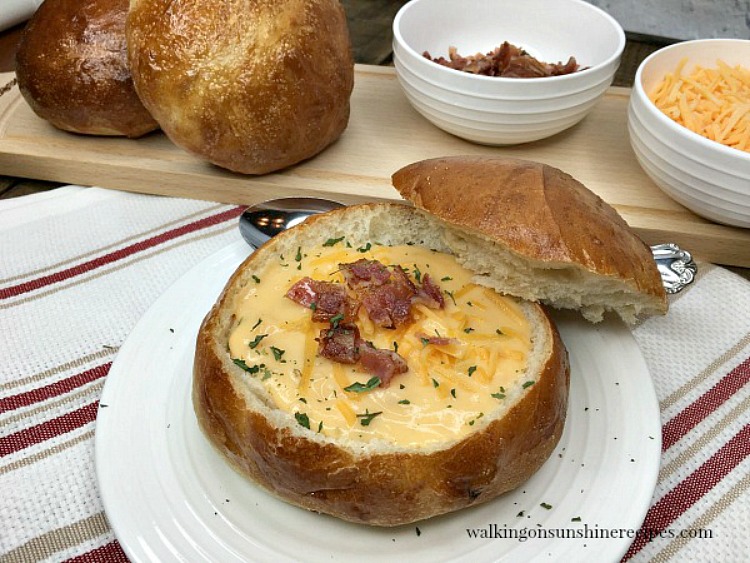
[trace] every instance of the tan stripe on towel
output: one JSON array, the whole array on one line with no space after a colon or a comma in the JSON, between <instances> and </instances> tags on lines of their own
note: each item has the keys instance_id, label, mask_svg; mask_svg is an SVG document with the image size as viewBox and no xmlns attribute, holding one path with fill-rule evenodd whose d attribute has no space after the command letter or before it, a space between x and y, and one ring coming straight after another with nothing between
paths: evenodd
<instances>
[{"instance_id":1,"label":"tan stripe on towel","mask_svg":"<svg viewBox=\"0 0 750 563\"><path fill-rule=\"evenodd\" d=\"M103 511L94 515L64 527L53 530L31 540L6 554L2 559L2 563L26 563L30 561L37 561L49 558L55 554L100 537L111 532Z\"/></svg>"},{"instance_id":2,"label":"tan stripe on towel","mask_svg":"<svg viewBox=\"0 0 750 563\"><path fill-rule=\"evenodd\" d=\"M14 282L21 279L39 275L49 271L59 269L64 266L104 253L109 250L123 246L135 240L146 237L167 229L185 221L189 221L201 215L208 214L224 206L224 204L219 204L168 222L154 228L130 236L108 245L57 263L51 264L44 267L8 278L0 280L0 284L4 284Z\"/></svg>"},{"instance_id":3,"label":"tan stripe on towel","mask_svg":"<svg viewBox=\"0 0 750 563\"><path fill-rule=\"evenodd\" d=\"M675 404L696 387L706 380L724 364L740 352L750 344L750 333L748 333L730 348L716 358L705 368L701 372L678 388L662 401L660 403L661 410L663 411L671 407Z\"/></svg>"},{"instance_id":4,"label":"tan stripe on towel","mask_svg":"<svg viewBox=\"0 0 750 563\"><path fill-rule=\"evenodd\" d=\"M712 441L733 422L741 417L745 418L750 410L750 395L733 408L720 420L703 434L669 463L661 468L658 480L662 482L681 466L687 466L688 459L695 456L698 452Z\"/></svg>"},{"instance_id":5,"label":"tan stripe on towel","mask_svg":"<svg viewBox=\"0 0 750 563\"><path fill-rule=\"evenodd\" d=\"M33 375L0 384L0 391L5 391L29 384L38 382L73 368L79 368L99 359L114 355L120 349L116 347L109 347L98 351L43 371Z\"/></svg>"},{"instance_id":6,"label":"tan stripe on towel","mask_svg":"<svg viewBox=\"0 0 750 563\"><path fill-rule=\"evenodd\" d=\"M750 474L747 474L727 492L714 503L698 518L689 525L691 530L707 529L711 522L734 502L750 489ZM672 559L691 541L722 541L721 534L717 529L712 530L713 537L711 540L707 539L695 539L684 537L678 537L674 539L658 553L654 557L650 559L651 563L663 563ZM678 561L685 561L684 555Z\"/></svg>"},{"instance_id":7,"label":"tan stripe on towel","mask_svg":"<svg viewBox=\"0 0 750 563\"><path fill-rule=\"evenodd\" d=\"M22 410L0 420L4 426L26 418L38 416L46 412L55 410L68 403L93 395L95 399L99 399L105 380L106 379L99 379L72 390L53 399L26 410Z\"/></svg>"},{"instance_id":8,"label":"tan stripe on towel","mask_svg":"<svg viewBox=\"0 0 750 563\"><path fill-rule=\"evenodd\" d=\"M187 244L216 236L237 228L236 224L232 223L219 230L204 233L194 237L179 240L170 246L160 247L155 247L156 250L147 254L134 254L128 262L120 262L108 269L100 269L94 270L92 274L86 277L76 277L71 282L64 285L53 285L46 291L40 293L30 294L23 298L0 305L0 310L9 309L13 307L33 301L40 298L55 294L59 291L65 290L118 271L137 263L161 254Z\"/></svg>"},{"instance_id":9,"label":"tan stripe on towel","mask_svg":"<svg viewBox=\"0 0 750 563\"><path fill-rule=\"evenodd\" d=\"M64 442L62 442L44 450L22 459L18 460L0 468L0 475L31 465L39 461L60 453L65 450L89 439L94 439L94 429L90 429L82 434L76 436Z\"/></svg>"}]
</instances>

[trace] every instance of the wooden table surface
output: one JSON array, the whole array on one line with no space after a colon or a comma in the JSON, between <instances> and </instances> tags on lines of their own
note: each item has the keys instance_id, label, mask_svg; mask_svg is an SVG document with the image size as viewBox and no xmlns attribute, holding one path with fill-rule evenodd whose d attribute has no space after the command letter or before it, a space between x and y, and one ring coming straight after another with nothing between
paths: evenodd
<instances>
[{"instance_id":1,"label":"wooden table surface","mask_svg":"<svg viewBox=\"0 0 750 563\"><path fill-rule=\"evenodd\" d=\"M342 0L348 19L354 57L357 63L381 65L391 64L392 20L399 8L404 4L406 0ZM642 60L654 51L676 40L627 33L627 42L620 66L612 85L629 87L632 85L636 69ZM0 199L11 198L53 189L61 185L56 183L23 178L3 176L0 170ZM22 24L0 34L0 73L14 70L15 53L24 28ZM750 270L733 269L744 276L750 279Z\"/></svg>"}]
</instances>

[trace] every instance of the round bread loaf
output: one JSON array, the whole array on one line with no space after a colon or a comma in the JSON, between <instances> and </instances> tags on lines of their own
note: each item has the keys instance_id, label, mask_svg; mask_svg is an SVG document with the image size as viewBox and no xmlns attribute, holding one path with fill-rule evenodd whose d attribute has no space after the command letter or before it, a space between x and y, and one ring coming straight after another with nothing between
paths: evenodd
<instances>
[{"instance_id":1,"label":"round bread loaf","mask_svg":"<svg viewBox=\"0 0 750 563\"><path fill-rule=\"evenodd\" d=\"M175 144L219 166L241 173L262 174L284 168L316 155L339 137L349 122L349 100L353 86L353 63L345 14L338 0L210 0L199 2L188 0L132 0L127 29L130 65L136 88L143 102Z\"/></svg>"},{"instance_id":2,"label":"round bread loaf","mask_svg":"<svg viewBox=\"0 0 750 563\"><path fill-rule=\"evenodd\" d=\"M363 408L367 399L378 401L377 394L393 392L389 408L410 410L414 405L415 379L393 379L387 390L369 380L366 398L355 385L343 388L335 362L318 358L323 374L308 385L303 367L311 358L300 359L299 387L323 388L332 379L333 393L316 400L338 405L343 394L351 394L354 407L365 411L335 432L327 433L329 421L306 416L315 401L311 395L292 396L292 411L280 407L276 398L279 379L276 369L295 362L293 351L276 340L285 322L272 323L265 314L284 305L252 300L247 291L259 291L266 283L281 301L295 273L295 263L301 268L321 258L314 249L316 244L333 252L352 253L387 252L393 248L424 248L434 269L440 253L454 253L445 241L451 238L451 226L416 208L393 203L357 205L317 216L277 236L250 256L236 271L199 330L194 366L193 401L199 424L208 439L236 470L277 497L298 506L355 522L381 526L400 525L486 502L526 481L547 460L561 436L566 415L569 381L569 358L556 329L540 305L507 298L529 327L530 341L525 364L500 387L483 386L478 377L486 365L472 365L461 380L491 402L490 408L461 423L462 436L405 444L388 434L367 440L361 435L383 423L386 415ZM467 390L438 372L426 374L421 386L428 401L441 401L452 414L451 403ZM493 326L490 330L466 328L456 330L458 338L433 340L422 334L414 345L418 355L432 345L451 345L450 340L480 338L489 349L489 341L499 340L501 349L512 355L502 339L511 337ZM234 332L241 326L250 326L249 338L239 344L242 358L236 357ZM439 284L449 284L459 274L442 271ZM408 364L416 379L425 365L417 362ZM410 344L405 337L393 346L401 353ZM274 272L290 272L281 285L273 278ZM418 273L416 263L411 271L427 286L425 270ZM394 329L385 329L387 339L396 338ZM446 290L454 300L466 299ZM319 409L324 417L333 409ZM447 313L455 318L455 307ZM325 340L325 329L318 340Z\"/></svg>"},{"instance_id":3,"label":"round bread loaf","mask_svg":"<svg viewBox=\"0 0 750 563\"><path fill-rule=\"evenodd\" d=\"M667 310L666 293L650 248L634 233L614 209L572 177L558 169L536 162L510 158L479 156L455 156L420 161L404 167L393 175L393 184L404 198L450 225L461 225L449 242L452 249L467 259L465 265L479 274L481 282L503 292L534 301L540 301L562 308L579 309L586 318L594 322L600 321L606 311L615 311L625 322L632 323L641 315L665 314Z\"/></svg>"},{"instance_id":4,"label":"round bread loaf","mask_svg":"<svg viewBox=\"0 0 750 563\"><path fill-rule=\"evenodd\" d=\"M139 137L159 127L141 103L134 89L127 63L125 28L128 0L45 0L26 26L17 52L16 73L21 93L36 114L60 129L80 134Z\"/></svg>"}]
</instances>

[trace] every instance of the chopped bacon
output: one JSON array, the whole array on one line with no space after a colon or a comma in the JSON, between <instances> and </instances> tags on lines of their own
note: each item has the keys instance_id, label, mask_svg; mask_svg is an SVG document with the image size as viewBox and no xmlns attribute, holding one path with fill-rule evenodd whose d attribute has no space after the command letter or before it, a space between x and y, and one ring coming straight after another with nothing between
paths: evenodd
<instances>
[{"instance_id":1,"label":"chopped bacon","mask_svg":"<svg viewBox=\"0 0 750 563\"><path fill-rule=\"evenodd\" d=\"M375 348L372 343L364 341L359 335L359 331L355 325L338 325L321 331L318 339L319 343L319 355L335 362L346 364L360 364L365 371L380 378L382 387L387 387L394 376L408 371L408 366L405 360L395 352L389 350Z\"/></svg>"},{"instance_id":2,"label":"chopped bacon","mask_svg":"<svg viewBox=\"0 0 750 563\"><path fill-rule=\"evenodd\" d=\"M445 301L440 287L434 282L429 274L425 273L422 277L422 288L417 292L416 300L422 302L428 307L434 309L442 309L445 305Z\"/></svg>"},{"instance_id":3,"label":"chopped bacon","mask_svg":"<svg viewBox=\"0 0 750 563\"><path fill-rule=\"evenodd\" d=\"M309 277L304 277L294 284L286 293L286 297L299 304L309 308L317 299L317 293L314 288L314 286L317 282Z\"/></svg>"},{"instance_id":4,"label":"chopped bacon","mask_svg":"<svg viewBox=\"0 0 750 563\"><path fill-rule=\"evenodd\" d=\"M488 76L497 76L511 78L533 78L555 76L570 74L582 70L573 56L565 63L548 63L537 60L524 50L506 41L501 46L486 54L478 53L472 56L461 56L455 47L449 47L449 58L442 57L434 58L426 51L422 54L425 58L444 66L469 73Z\"/></svg>"},{"instance_id":5,"label":"chopped bacon","mask_svg":"<svg viewBox=\"0 0 750 563\"><path fill-rule=\"evenodd\" d=\"M394 376L408 371L408 366L406 362L400 355L393 351L385 349L380 349L376 348L369 342L360 341L359 351L360 355L359 360L360 364L367 372L380 378L381 383L381 387L387 387Z\"/></svg>"},{"instance_id":6,"label":"chopped bacon","mask_svg":"<svg viewBox=\"0 0 750 563\"><path fill-rule=\"evenodd\" d=\"M391 276L391 271L379 261L375 260L361 259L355 262L347 264L340 264L340 267L349 287L354 290L357 290L374 286L379 286L387 283Z\"/></svg>"},{"instance_id":7,"label":"chopped bacon","mask_svg":"<svg viewBox=\"0 0 750 563\"><path fill-rule=\"evenodd\" d=\"M394 328L404 324L411 319L411 304L417 293L414 285L408 278L401 268L398 268L387 284L371 288L365 292L362 298L362 304L373 322L379 326L387 328Z\"/></svg>"},{"instance_id":8,"label":"chopped bacon","mask_svg":"<svg viewBox=\"0 0 750 563\"><path fill-rule=\"evenodd\" d=\"M340 284L329 282L314 280L308 277L304 277L292 286L285 295L294 302L313 309L312 320L318 322L326 322L339 315L342 322L352 322L356 315L359 305L356 301L349 297L344 287Z\"/></svg>"},{"instance_id":9,"label":"chopped bacon","mask_svg":"<svg viewBox=\"0 0 750 563\"><path fill-rule=\"evenodd\" d=\"M319 355L337 362L347 364L355 364L359 360L360 354L359 348L361 341L358 328L354 325L339 324L338 326L325 329L321 331L318 339L319 345Z\"/></svg>"}]
</instances>

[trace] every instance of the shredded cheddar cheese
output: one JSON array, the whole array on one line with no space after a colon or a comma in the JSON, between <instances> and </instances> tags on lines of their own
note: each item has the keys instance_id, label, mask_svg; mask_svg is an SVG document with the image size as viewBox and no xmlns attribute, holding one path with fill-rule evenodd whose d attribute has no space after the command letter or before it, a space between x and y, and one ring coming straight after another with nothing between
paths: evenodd
<instances>
[{"instance_id":1,"label":"shredded cheddar cheese","mask_svg":"<svg viewBox=\"0 0 750 563\"><path fill-rule=\"evenodd\" d=\"M257 275L260 281L247 285L237 299L235 315L240 320L229 335L229 354L243 365L248 377L260 379L276 406L304 420L311 430L329 436L354 436L361 441L384 440L403 445L426 445L449 438L465 436L482 416L498 406L498 388L517 389L526 378L525 372L531 347L531 326L517 301L473 283L471 272L460 266L454 257L417 246L385 246L353 247L343 238L297 250L298 267L292 268L271 264ZM428 273L445 296L445 308L434 310L417 301L411 306L411 321L392 329L377 326L361 306L355 319L362 338L382 350L391 350L399 354L409 366L408 372L396 375L389 385L360 390L373 376L360 366L334 362L318 354L320 332L329 324L311 321L312 310L285 297L288 288L304 277L344 284L339 264L353 262L364 257L389 265L399 265L415 279Z\"/></svg>"},{"instance_id":2,"label":"shredded cheddar cheese","mask_svg":"<svg viewBox=\"0 0 750 563\"><path fill-rule=\"evenodd\" d=\"M709 139L740 150L750 152L750 70L738 65L731 67L721 60L717 60L717 68L705 68L697 65L688 75L684 71L688 60L682 59L673 73L668 73L662 81L648 97L666 115L681 125Z\"/></svg>"}]
</instances>

